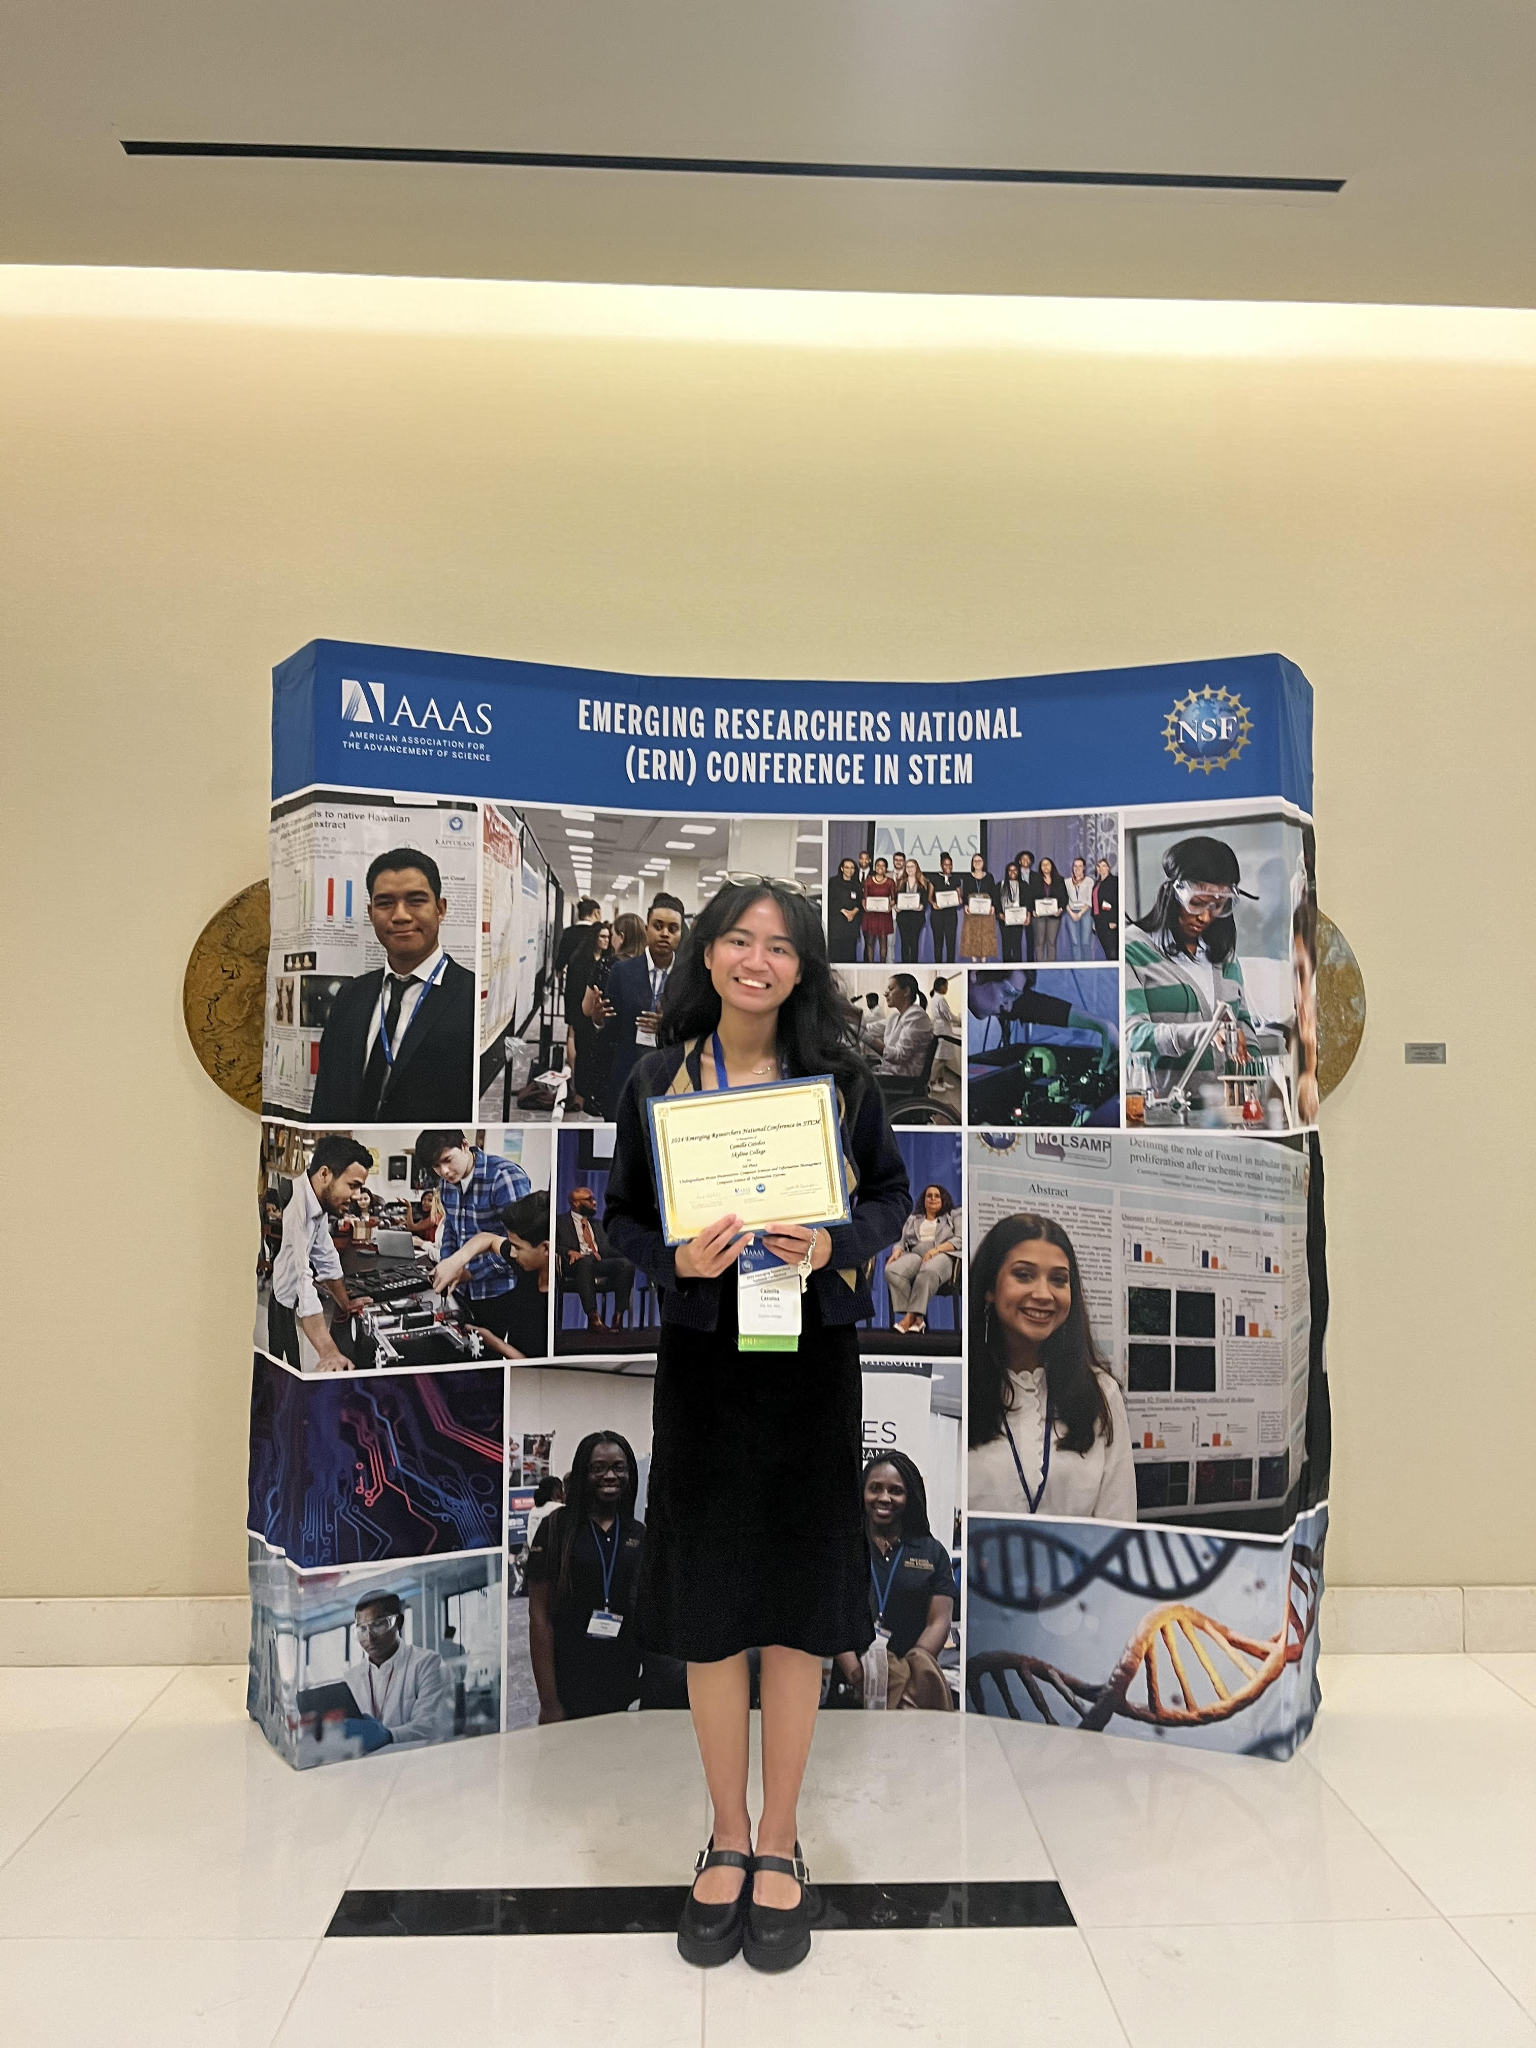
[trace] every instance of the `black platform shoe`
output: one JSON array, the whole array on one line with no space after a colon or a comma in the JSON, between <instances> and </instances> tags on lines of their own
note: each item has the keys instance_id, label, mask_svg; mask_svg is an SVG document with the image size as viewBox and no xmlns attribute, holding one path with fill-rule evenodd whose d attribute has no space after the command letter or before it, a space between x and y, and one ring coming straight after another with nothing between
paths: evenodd
<instances>
[{"instance_id":1,"label":"black platform shoe","mask_svg":"<svg viewBox=\"0 0 1536 2048\"><path fill-rule=\"evenodd\" d=\"M801 1898L793 1908L772 1908L750 1902L741 1946L746 1960L755 1969L766 1972L784 1972L800 1964L810 1952L813 1899L808 1872L797 1841L793 1859L758 1854L754 1858L754 1868L794 1876L801 1886Z\"/></svg>"},{"instance_id":2,"label":"black platform shoe","mask_svg":"<svg viewBox=\"0 0 1536 2048\"><path fill-rule=\"evenodd\" d=\"M745 1874L736 1898L725 1904L702 1903L690 1892L679 1924L677 1940L680 1954L689 1963L704 1969L730 1961L742 1947L752 1881L753 1859L748 1853L714 1849L712 1837L709 1847L699 1853L695 1868L695 1880L708 1868L722 1866L737 1867Z\"/></svg>"}]
</instances>

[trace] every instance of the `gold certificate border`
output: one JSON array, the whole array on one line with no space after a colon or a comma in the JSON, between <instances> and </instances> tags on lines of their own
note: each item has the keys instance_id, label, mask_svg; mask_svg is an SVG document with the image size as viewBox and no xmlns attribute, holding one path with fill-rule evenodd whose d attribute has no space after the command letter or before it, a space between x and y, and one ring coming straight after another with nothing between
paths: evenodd
<instances>
[{"instance_id":1,"label":"gold certificate border","mask_svg":"<svg viewBox=\"0 0 1536 2048\"><path fill-rule=\"evenodd\" d=\"M772 1221L821 1226L849 1221L850 1211L841 1147L840 1124L835 1087L831 1077L813 1077L725 1091L695 1091L685 1095L651 1097L649 1105L653 1150L664 1237L669 1246L688 1240L676 1230L677 1203L666 1131L667 1121L687 1111L700 1109L713 1095L779 1099L810 1093L815 1096L821 1112L820 1135L824 1166L830 1186L836 1190L841 1207L834 1213L814 1216L776 1215Z\"/></svg>"}]
</instances>

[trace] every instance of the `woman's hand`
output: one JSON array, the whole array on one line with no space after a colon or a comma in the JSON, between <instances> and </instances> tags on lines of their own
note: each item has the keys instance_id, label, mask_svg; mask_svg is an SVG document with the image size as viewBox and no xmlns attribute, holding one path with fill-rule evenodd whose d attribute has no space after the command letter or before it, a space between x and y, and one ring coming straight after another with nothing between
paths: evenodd
<instances>
[{"instance_id":1,"label":"woman's hand","mask_svg":"<svg viewBox=\"0 0 1536 2048\"><path fill-rule=\"evenodd\" d=\"M687 1279L708 1279L718 1277L735 1263L740 1249L740 1219L734 1215L724 1215L695 1237L677 1248L674 1259L675 1270L680 1277Z\"/></svg>"},{"instance_id":2,"label":"woman's hand","mask_svg":"<svg viewBox=\"0 0 1536 2048\"><path fill-rule=\"evenodd\" d=\"M789 1225L770 1225L763 1233L764 1242L769 1250L786 1264L797 1267L803 1263L808 1247L812 1247L811 1270L819 1270L828 1264L831 1254L831 1240L829 1232L822 1227L812 1231L804 1227Z\"/></svg>"}]
</instances>

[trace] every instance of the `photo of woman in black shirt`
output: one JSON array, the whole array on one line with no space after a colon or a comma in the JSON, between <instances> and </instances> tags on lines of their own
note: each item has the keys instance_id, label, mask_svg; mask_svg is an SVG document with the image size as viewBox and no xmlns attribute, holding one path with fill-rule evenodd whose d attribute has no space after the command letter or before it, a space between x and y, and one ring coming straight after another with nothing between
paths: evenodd
<instances>
[{"instance_id":1,"label":"photo of woman in black shirt","mask_svg":"<svg viewBox=\"0 0 1536 2048\"><path fill-rule=\"evenodd\" d=\"M851 857L840 861L836 874L829 879L826 910L829 960L839 963L853 963L856 959L862 919L862 887L855 862Z\"/></svg>"},{"instance_id":2,"label":"photo of woman in black shirt","mask_svg":"<svg viewBox=\"0 0 1536 2048\"><path fill-rule=\"evenodd\" d=\"M616 1432L600 1431L585 1437L576 1449L564 1505L542 1520L529 1547L525 1578L529 1602L529 1651L539 1698L539 1724L625 1711L640 1692L641 1645L634 1619L634 1594L645 1530L635 1515L639 1470L629 1442Z\"/></svg>"},{"instance_id":3,"label":"photo of woman in black shirt","mask_svg":"<svg viewBox=\"0 0 1536 2048\"><path fill-rule=\"evenodd\" d=\"M886 1634L887 1708L953 1710L957 1703L937 1660L947 1645L956 1607L956 1590L949 1552L929 1528L925 1485L916 1464L902 1452L892 1450L872 1463L864 1473L862 1493L870 1571L870 1611L877 1630ZM835 1659L839 1679L857 1696L863 1694L864 1664L850 1651Z\"/></svg>"}]
</instances>

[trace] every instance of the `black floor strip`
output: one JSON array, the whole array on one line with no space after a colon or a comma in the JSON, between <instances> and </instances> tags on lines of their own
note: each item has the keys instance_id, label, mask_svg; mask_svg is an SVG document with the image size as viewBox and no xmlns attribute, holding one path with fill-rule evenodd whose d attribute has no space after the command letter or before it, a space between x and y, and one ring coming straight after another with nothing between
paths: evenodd
<instances>
[{"instance_id":1,"label":"black floor strip","mask_svg":"<svg viewBox=\"0 0 1536 2048\"><path fill-rule=\"evenodd\" d=\"M1343 189L1344 179L1232 174L1043 169L1022 167L859 163L353 145L124 139L120 147L130 156L295 160L651 172L770 177L1259 192L1336 194Z\"/></svg>"},{"instance_id":2,"label":"black floor strip","mask_svg":"<svg viewBox=\"0 0 1536 2048\"><path fill-rule=\"evenodd\" d=\"M648 1886L378 1890L347 1891L326 1931L329 1937L402 1937L673 1933L687 1895L687 1886ZM1060 1886L1053 1881L1018 1881L816 1885L820 1905L819 1926L827 1930L883 1930L1048 1927L1076 1925Z\"/></svg>"}]
</instances>

